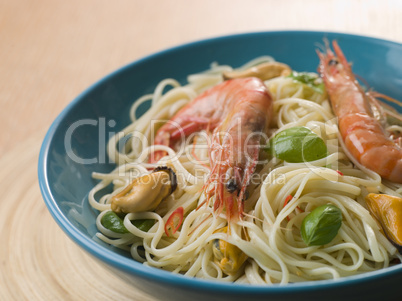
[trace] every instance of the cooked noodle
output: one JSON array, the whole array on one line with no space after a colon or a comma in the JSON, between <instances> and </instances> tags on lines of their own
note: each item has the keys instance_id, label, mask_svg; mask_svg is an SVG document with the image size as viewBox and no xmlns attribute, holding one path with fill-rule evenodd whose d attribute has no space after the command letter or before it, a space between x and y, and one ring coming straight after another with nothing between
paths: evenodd
<instances>
[{"instance_id":1,"label":"cooked noodle","mask_svg":"<svg viewBox=\"0 0 402 301\"><path fill-rule=\"evenodd\" d=\"M268 158L258 168L249 189L250 194L245 204L244 219L231 225L230 235L213 232L228 223L224 212L217 216L212 207L204 204L206 197L202 190L206 178L210 171L208 165L208 150L206 146L206 132L202 132L184 145L178 152L166 146L152 146L148 144L155 132L153 120L168 120L183 106L206 89L222 82L221 73L232 67L213 64L209 71L189 76L187 85L181 86L176 80L166 79L157 86L153 94L143 96L135 102L130 112L132 123L109 141L108 148L109 155L119 166L109 174L94 173L93 177L100 180L89 194L90 205L101 212L95 222L99 232L96 236L105 242L130 252L133 258L147 265L182 274L207 279L256 284L287 283L314 280L338 278L388 267L392 259L399 256L397 250L384 236L365 206L364 197L368 192L382 192L401 197L402 190L401 185L381 180L379 175L350 160L347 152L340 142L336 120L325 94L320 94L288 77L280 77L264 82L274 97L275 126L271 126L270 135L294 126L305 126L323 138L328 148L328 156L317 161L302 163L287 163L275 158ZM153 212L129 213L124 218L124 224L130 233L119 234L105 228L100 222L102 215L111 210L109 201L136 177L149 173L149 169L156 166L147 163L147 157L153 150L164 150L169 154L157 164L172 167L178 176L178 189ZM301 238L300 229L304 217L314 208L324 204L334 204L342 211L343 221L338 234L331 242L323 246L307 246ZM215 239L225 240L239 248L249 257L245 265L234 275L226 275L213 260L212 246ZM184 208L185 216L182 226L172 237L166 237L164 229L165 223L173 211L180 206ZM153 219L157 221L148 232L143 232L133 225L132 221L139 219ZM135 117L138 109L143 103L151 103L149 110L139 118ZM248 63L243 68L272 59L267 56ZM285 207L285 199L290 195L294 196ZM104 189L112 186L112 193L103 193ZM244 239L244 228L248 237Z\"/></svg>"}]
</instances>

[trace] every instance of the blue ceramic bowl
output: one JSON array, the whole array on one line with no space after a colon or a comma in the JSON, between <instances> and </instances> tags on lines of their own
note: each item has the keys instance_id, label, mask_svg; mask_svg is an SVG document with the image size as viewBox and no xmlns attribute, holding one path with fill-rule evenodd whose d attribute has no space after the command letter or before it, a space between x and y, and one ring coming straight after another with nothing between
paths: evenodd
<instances>
[{"instance_id":1,"label":"blue ceramic bowl","mask_svg":"<svg viewBox=\"0 0 402 301\"><path fill-rule=\"evenodd\" d=\"M347 58L354 63L354 71L365 79L371 87L392 97L399 98L402 94L402 45L387 41L367 37L336 33L293 31L279 31L244 34L215 38L183 45L151 55L122 68L104 78L83 92L64 109L51 126L44 140L39 159L39 181L44 200L52 216L69 237L83 249L113 270L126 281L163 300L281 300L299 301L304 300L383 300L399 298L402 279L402 265L378 271L334 281L323 281L291 284L283 286L260 286L238 285L195 279L145 266L135 261L127 254L94 239L96 213L87 203L87 194L96 182L91 177L92 171L109 172L115 167L107 159L105 149L106 142L111 133L117 132L129 123L128 111L134 100L143 94L151 92L159 81L168 77L174 78L184 83L187 75L207 69L212 62L239 66L256 56L269 55L299 71L316 71L318 60L316 53L317 44L323 44L323 39L337 39Z\"/></svg>"}]
</instances>

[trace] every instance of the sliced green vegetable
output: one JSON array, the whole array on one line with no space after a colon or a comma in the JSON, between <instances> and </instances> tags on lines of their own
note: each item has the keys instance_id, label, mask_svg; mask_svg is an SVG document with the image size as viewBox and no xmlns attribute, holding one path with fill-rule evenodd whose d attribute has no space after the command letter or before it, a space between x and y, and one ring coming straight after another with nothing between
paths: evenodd
<instances>
[{"instance_id":1,"label":"sliced green vegetable","mask_svg":"<svg viewBox=\"0 0 402 301\"><path fill-rule=\"evenodd\" d=\"M292 72L288 77L292 78L295 81L303 84L306 85L311 88L315 91L321 94L325 93L324 92L324 84L322 80L318 75L314 73L304 72L300 72L292 71Z\"/></svg>"},{"instance_id":2,"label":"sliced green vegetable","mask_svg":"<svg viewBox=\"0 0 402 301\"><path fill-rule=\"evenodd\" d=\"M152 219L142 219L138 220L132 221L133 225L137 227L139 229L144 232L148 232L153 225L155 224L156 220Z\"/></svg>"},{"instance_id":3,"label":"sliced green vegetable","mask_svg":"<svg viewBox=\"0 0 402 301\"><path fill-rule=\"evenodd\" d=\"M124 234L129 232L127 229L124 225L123 219L113 211L110 211L103 215L103 216L101 220L101 224L106 228L114 232ZM154 225L156 221L153 219L139 219L141 220L136 220L132 221L132 224L142 231L147 232L148 232L150 228Z\"/></svg>"},{"instance_id":4,"label":"sliced green vegetable","mask_svg":"<svg viewBox=\"0 0 402 301\"><path fill-rule=\"evenodd\" d=\"M101 220L101 224L106 228L114 232L123 234L125 233L129 233L129 232L124 225L123 221L114 211L110 211L108 212L102 216Z\"/></svg>"},{"instance_id":5,"label":"sliced green vegetable","mask_svg":"<svg viewBox=\"0 0 402 301\"><path fill-rule=\"evenodd\" d=\"M301 228L301 235L304 242L309 246L317 246L326 244L332 241L337 235L342 223L342 214L341 210L337 207L331 204L327 204L316 208L304 218Z\"/></svg>"},{"instance_id":6,"label":"sliced green vegetable","mask_svg":"<svg viewBox=\"0 0 402 301\"><path fill-rule=\"evenodd\" d=\"M306 127L292 127L276 134L270 141L270 148L273 155L282 160L292 163L308 162L323 158L327 156L327 148L325 142L316 134Z\"/></svg>"}]
</instances>

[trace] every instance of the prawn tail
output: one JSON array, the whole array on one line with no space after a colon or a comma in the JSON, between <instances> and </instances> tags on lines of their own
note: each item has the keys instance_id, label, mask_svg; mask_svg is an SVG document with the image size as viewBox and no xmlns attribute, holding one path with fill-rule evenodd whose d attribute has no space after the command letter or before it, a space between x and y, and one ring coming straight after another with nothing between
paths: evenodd
<instances>
[{"instance_id":1,"label":"prawn tail","mask_svg":"<svg viewBox=\"0 0 402 301\"><path fill-rule=\"evenodd\" d=\"M179 111L174 120L170 120L163 125L157 132L152 145L161 145L168 146L173 149L177 149L177 146L183 145L186 140L186 137L188 137L192 134L200 131L210 126L210 122L208 119L194 116L182 116ZM158 150L153 152L150 157L148 161L150 163L155 163L168 154L167 152Z\"/></svg>"}]
</instances>

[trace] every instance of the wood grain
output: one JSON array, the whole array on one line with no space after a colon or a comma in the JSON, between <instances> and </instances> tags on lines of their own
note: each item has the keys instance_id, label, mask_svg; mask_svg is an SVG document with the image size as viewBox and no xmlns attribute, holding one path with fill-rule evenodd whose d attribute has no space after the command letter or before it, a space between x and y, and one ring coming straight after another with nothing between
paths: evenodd
<instances>
[{"instance_id":1,"label":"wood grain","mask_svg":"<svg viewBox=\"0 0 402 301\"><path fill-rule=\"evenodd\" d=\"M254 31L279 30L314 30L337 31L367 35L402 42L402 2L395 0L325 0L280 0L210 0L198 1L176 0L167 1L157 0L89 0L85 1L37 0L0 0L0 189L3 193L0 203L0 234L2 244L0 248L0 300L152 300L135 289L127 286L94 262L66 237L52 219L41 198L36 177L37 158L41 141L50 124L66 105L87 87L110 72L134 60L154 52L183 43L216 36Z\"/></svg>"},{"instance_id":2,"label":"wood grain","mask_svg":"<svg viewBox=\"0 0 402 301\"><path fill-rule=\"evenodd\" d=\"M0 203L0 210L2 217L0 221L0 235L1 239L0 258L1 265L0 280L0 300L127 300L150 301L155 300L128 285L77 247L63 232L57 225L48 212L39 192L39 187L36 177L36 164L30 164L37 161L37 150L40 145L38 137L32 137L0 160L0 166L4 167L0 173L0 182L8 188Z\"/></svg>"}]
</instances>

